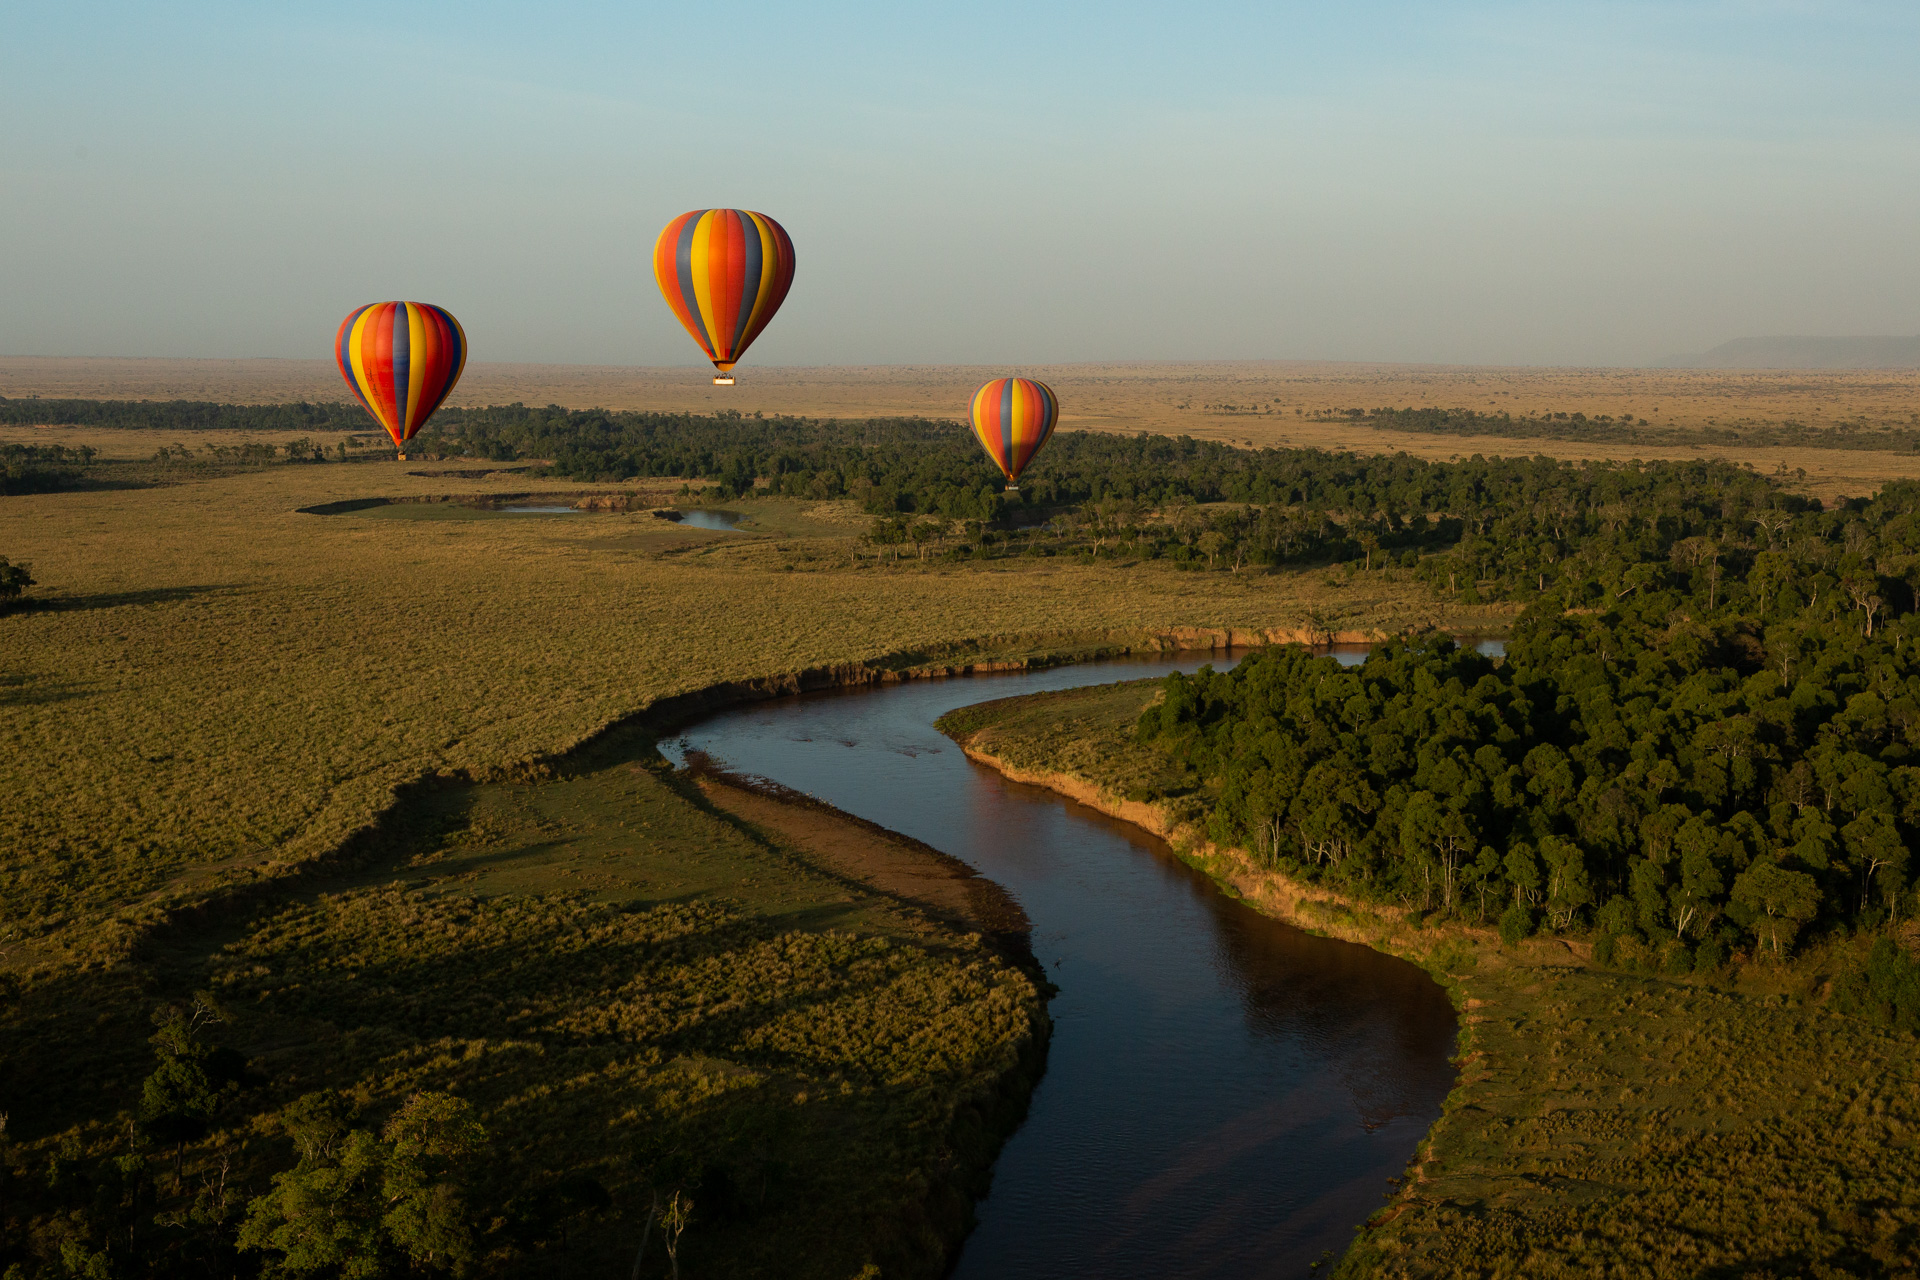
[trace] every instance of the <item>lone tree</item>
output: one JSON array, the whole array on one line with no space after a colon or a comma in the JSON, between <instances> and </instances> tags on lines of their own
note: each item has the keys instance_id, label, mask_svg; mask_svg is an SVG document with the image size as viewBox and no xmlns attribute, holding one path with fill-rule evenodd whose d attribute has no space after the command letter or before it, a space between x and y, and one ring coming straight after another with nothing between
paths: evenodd
<instances>
[{"instance_id":1,"label":"lone tree","mask_svg":"<svg viewBox=\"0 0 1920 1280\"><path fill-rule=\"evenodd\" d=\"M0 606L10 602L22 595L27 588L35 585L35 580L30 576L28 565L11 563L6 557L0 556Z\"/></svg>"}]
</instances>

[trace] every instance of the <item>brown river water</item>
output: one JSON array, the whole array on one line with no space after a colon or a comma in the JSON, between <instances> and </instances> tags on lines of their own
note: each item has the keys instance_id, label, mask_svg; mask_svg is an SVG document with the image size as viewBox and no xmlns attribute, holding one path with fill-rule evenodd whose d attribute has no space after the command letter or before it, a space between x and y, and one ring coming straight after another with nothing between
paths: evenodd
<instances>
[{"instance_id":1,"label":"brown river water","mask_svg":"<svg viewBox=\"0 0 1920 1280\"><path fill-rule=\"evenodd\" d=\"M931 726L946 710L991 698L1230 664L1232 658L1145 659L795 696L735 709L703 721L663 748L671 758L695 748L734 772L768 778L956 855L1009 890L1031 917L1033 952L1057 987L1048 1063L1024 1123L1005 1146L953 1274L966 1280L1308 1276L1310 1263L1342 1252L1412 1156L1454 1082L1455 1015L1442 989L1417 967L1357 945L1317 937L1252 911L1175 858L1158 838L1042 789L1016 784L973 762Z\"/></svg>"}]
</instances>

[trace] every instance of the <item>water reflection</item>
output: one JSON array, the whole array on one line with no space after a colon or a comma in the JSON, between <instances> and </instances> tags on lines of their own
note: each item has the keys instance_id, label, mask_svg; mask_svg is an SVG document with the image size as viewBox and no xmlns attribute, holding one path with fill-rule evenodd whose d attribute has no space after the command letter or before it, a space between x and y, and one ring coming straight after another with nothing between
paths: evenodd
<instances>
[{"instance_id":1,"label":"water reflection","mask_svg":"<svg viewBox=\"0 0 1920 1280\"><path fill-rule=\"evenodd\" d=\"M688 509L671 514L666 517L686 527L726 531L734 530L743 518L738 512L703 509Z\"/></svg>"},{"instance_id":2,"label":"water reflection","mask_svg":"<svg viewBox=\"0 0 1920 1280\"><path fill-rule=\"evenodd\" d=\"M744 707L696 726L683 740L737 770L769 777L953 853L1008 888L1030 915L1033 952L1058 987L1049 1062L1026 1122L1008 1143L955 1273L961 1278L1299 1275L1326 1250L1340 1251L1410 1157L1451 1083L1452 1012L1441 990L1417 969L1362 947L1313 937L1230 900L1143 831L974 764L930 727L945 709L1008 694L1232 664L1235 656L1212 654L813 695Z\"/></svg>"}]
</instances>

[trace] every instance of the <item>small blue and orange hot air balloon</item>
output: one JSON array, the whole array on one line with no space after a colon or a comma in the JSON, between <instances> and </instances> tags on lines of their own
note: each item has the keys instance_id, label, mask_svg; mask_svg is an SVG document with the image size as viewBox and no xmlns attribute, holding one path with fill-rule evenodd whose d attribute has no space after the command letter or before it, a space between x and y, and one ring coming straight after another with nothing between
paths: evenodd
<instances>
[{"instance_id":1,"label":"small blue and orange hot air balloon","mask_svg":"<svg viewBox=\"0 0 1920 1280\"><path fill-rule=\"evenodd\" d=\"M714 385L733 385L732 368L780 307L790 287L796 262L792 243L782 226L764 214L738 209L707 209L688 212L670 222L656 240L654 263L657 282L670 308L718 370Z\"/></svg>"},{"instance_id":2,"label":"small blue and orange hot air balloon","mask_svg":"<svg viewBox=\"0 0 1920 1280\"><path fill-rule=\"evenodd\" d=\"M467 341L459 323L445 308L416 302L384 302L358 307L345 318L336 336L336 357L341 373L362 404L402 449L447 397L461 376L467 356Z\"/></svg>"},{"instance_id":3,"label":"small blue and orange hot air balloon","mask_svg":"<svg viewBox=\"0 0 1920 1280\"><path fill-rule=\"evenodd\" d=\"M973 431L987 454L1007 477L1009 491L1016 491L1019 475L1048 440L1058 422L1059 404L1056 394L1046 383L1010 376L986 383L972 398L970 414Z\"/></svg>"}]
</instances>

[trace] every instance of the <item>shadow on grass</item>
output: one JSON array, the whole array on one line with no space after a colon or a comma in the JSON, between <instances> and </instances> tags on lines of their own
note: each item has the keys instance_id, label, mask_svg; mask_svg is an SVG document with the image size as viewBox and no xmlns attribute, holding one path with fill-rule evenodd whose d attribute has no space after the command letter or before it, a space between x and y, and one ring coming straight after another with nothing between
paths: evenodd
<instances>
[{"instance_id":1,"label":"shadow on grass","mask_svg":"<svg viewBox=\"0 0 1920 1280\"><path fill-rule=\"evenodd\" d=\"M87 696L86 690L72 682L42 679L30 673L0 672L0 706L9 707L40 706L79 699Z\"/></svg>"},{"instance_id":2,"label":"shadow on grass","mask_svg":"<svg viewBox=\"0 0 1920 1280\"><path fill-rule=\"evenodd\" d=\"M145 992L141 975L125 964L102 969L71 970L21 988L0 978L0 1105L10 1104L9 1137L30 1142L78 1123L110 1121L116 1113L137 1105L140 1080L152 1067L150 1012L161 1000Z\"/></svg>"},{"instance_id":3,"label":"shadow on grass","mask_svg":"<svg viewBox=\"0 0 1920 1280\"><path fill-rule=\"evenodd\" d=\"M16 601L0 612L0 617L8 614L59 613L178 602L203 596L233 593L240 589L234 584L207 584L187 586L143 589L134 591L97 593L82 595L27 598Z\"/></svg>"},{"instance_id":4,"label":"shadow on grass","mask_svg":"<svg viewBox=\"0 0 1920 1280\"><path fill-rule=\"evenodd\" d=\"M79 477L71 481L47 486L17 486L10 488L0 488L0 498L61 494L74 494L98 492L140 490L163 487L163 482L150 478L96 476Z\"/></svg>"}]
</instances>

